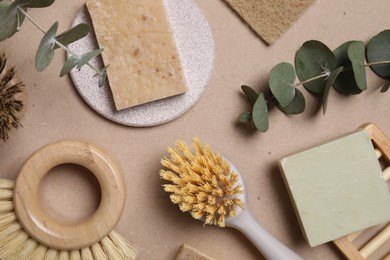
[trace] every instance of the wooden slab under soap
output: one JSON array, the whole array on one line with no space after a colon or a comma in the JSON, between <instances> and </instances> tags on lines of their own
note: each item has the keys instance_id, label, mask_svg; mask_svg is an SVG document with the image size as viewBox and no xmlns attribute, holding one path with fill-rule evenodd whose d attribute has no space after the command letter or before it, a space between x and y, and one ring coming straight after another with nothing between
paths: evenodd
<instances>
[{"instance_id":1,"label":"wooden slab under soap","mask_svg":"<svg viewBox=\"0 0 390 260\"><path fill-rule=\"evenodd\" d=\"M340 238L333 241L346 258L351 259L362 260L371 257L376 253L384 252L384 255L378 256L376 257L382 257L386 260L390 260L390 248L385 249L386 243L389 243L390 239L390 222L387 222L380 231L373 234L367 230L362 230L357 232ZM383 159L384 161L385 167L383 171L383 177L388 183L390 179L390 140L375 124L367 124L361 127L368 132L375 147L378 159ZM362 246L358 248L354 242L361 236L368 236L368 241Z\"/></svg>"},{"instance_id":2,"label":"wooden slab under soap","mask_svg":"<svg viewBox=\"0 0 390 260\"><path fill-rule=\"evenodd\" d=\"M102 55L105 66L109 65L107 69L107 75L117 111L126 108L180 94L185 93L187 89L178 53L172 33L163 0L144 0L140 1L118 0L87 0L87 8L91 16L93 26L99 46L104 49Z\"/></svg>"}]
</instances>

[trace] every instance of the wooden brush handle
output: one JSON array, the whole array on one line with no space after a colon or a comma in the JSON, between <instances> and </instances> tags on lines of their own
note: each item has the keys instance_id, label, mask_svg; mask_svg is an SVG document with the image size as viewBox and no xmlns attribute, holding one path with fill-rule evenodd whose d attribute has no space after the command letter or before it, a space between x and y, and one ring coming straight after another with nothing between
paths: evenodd
<instances>
[{"instance_id":1,"label":"wooden brush handle","mask_svg":"<svg viewBox=\"0 0 390 260\"><path fill-rule=\"evenodd\" d=\"M121 174L117 167L107 154L100 149L86 142L71 140L65 140L45 146L30 156L21 169L16 181L14 193L14 204L17 217L26 232L36 240L46 246L61 250L70 250L83 248L98 242L109 233L113 229L120 217L123 210L125 197L125 190ZM101 190L101 201L96 211L85 221L79 224L73 225L64 225L49 217L45 213L39 202L39 187L45 175L54 167L65 163L77 164L86 168L95 176L99 183Z\"/></svg>"}]
</instances>

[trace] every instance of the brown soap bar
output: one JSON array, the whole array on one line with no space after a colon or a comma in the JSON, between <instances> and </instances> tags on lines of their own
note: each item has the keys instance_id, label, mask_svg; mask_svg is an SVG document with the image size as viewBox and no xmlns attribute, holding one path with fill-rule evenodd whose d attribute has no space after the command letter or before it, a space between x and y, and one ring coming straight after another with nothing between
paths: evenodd
<instances>
[{"instance_id":1,"label":"brown soap bar","mask_svg":"<svg viewBox=\"0 0 390 260\"><path fill-rule=\"evenodd\" d=\"M179 57L170 26L163 0L144 0L140 1L128 0L87 0L87 8L91 16L93 26L99 46L104 49L102 55L105 66L109 65L106 72L117 110L121 110L130 107L160 99L184 93L187 89L180 62Z\"/></svg>"},{"instance_id":2,"label":"brown soap bar","mask_svg":"<svg viewBox=\"0 0 390 260\"><path fill-rule=\"evenodd\" d=\"M209 257L206 255L189 246L185 244L183 244L176 258L176 260L214 260L213 258Z\"/></svg>"},{"instance_id":3,"label":"brown soap bar","mask_svg":"<svg viewBox=\"0 0 390 260\"><path fill-rule=\"evenodd\" d=\"M237 13L250 25L253 30L269 44L271 44L277 40L291 25L315 0L271 0L273 1L265 0L226 0Z\"/></svg>"}]
</instances>

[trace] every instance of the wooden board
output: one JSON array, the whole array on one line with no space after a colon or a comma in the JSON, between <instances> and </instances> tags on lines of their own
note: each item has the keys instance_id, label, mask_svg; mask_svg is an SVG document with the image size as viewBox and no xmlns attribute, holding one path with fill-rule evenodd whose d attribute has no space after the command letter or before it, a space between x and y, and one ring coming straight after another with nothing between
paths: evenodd
<instances>
[{"instance_id":1,"label":"wooden board","mask_svg":"<svg viewBox=\"0 0 390 260\"><path fill-rule=\"evenodd\" d=\"M390 240L390 221L382 229L382 230L371 236L368 241L361 247L357 247L354 242L360 236L364 233L365 230L334 240L333 242L348 259L353 259L357 260L362 259L366 259L369 257L382 247L386 242ZM378 159L385 159L386 166L383 171L384 179L389 182L390 178L390 140L386 136L376 125L372 124L367 124L362 126L369 134L373 143L376 148L376 151ZM390 259L390 249L388 249L386 255L383 259Z\"/></svg>"}]
</instances>

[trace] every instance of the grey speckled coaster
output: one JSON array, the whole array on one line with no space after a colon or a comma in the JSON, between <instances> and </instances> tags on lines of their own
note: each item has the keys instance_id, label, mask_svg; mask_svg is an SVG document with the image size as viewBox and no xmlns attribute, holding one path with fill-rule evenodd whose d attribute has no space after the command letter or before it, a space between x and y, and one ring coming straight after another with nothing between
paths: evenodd
<instances>
[{"instance_id":1,"label":"grey speckled coaster","mask_svg":"<svg viewBox=\"0 0 390 260\"><path fill-rule=\"evenodd\" d=\"M76 88L87 104L91 106L94 110L108 119L118 123L130 126L141 127L154 126L168 122L180 116L190 109L201 97L206 88L209 79L211 75L214 59L214 43L210 27L206 19L199 8L193 0L165 0L168 15L178 50L185 77L187 83L188 91L184 94L156 101L119 111L116 111L111 91L108 85L98 88L98 77L93 77L96 72L87 66L83 66L80 71L73 69L70 74ZM93 32L86 37L70 45L69 48L78 55L86 53L94 49L99 48ZM86 23L91 25L91 21L85 5L76 16L72 24L74 26L80 23ZM103 63L100 56L91 61L92 65L98 68L103 68Z\"/></svg>"}]
</instances>

